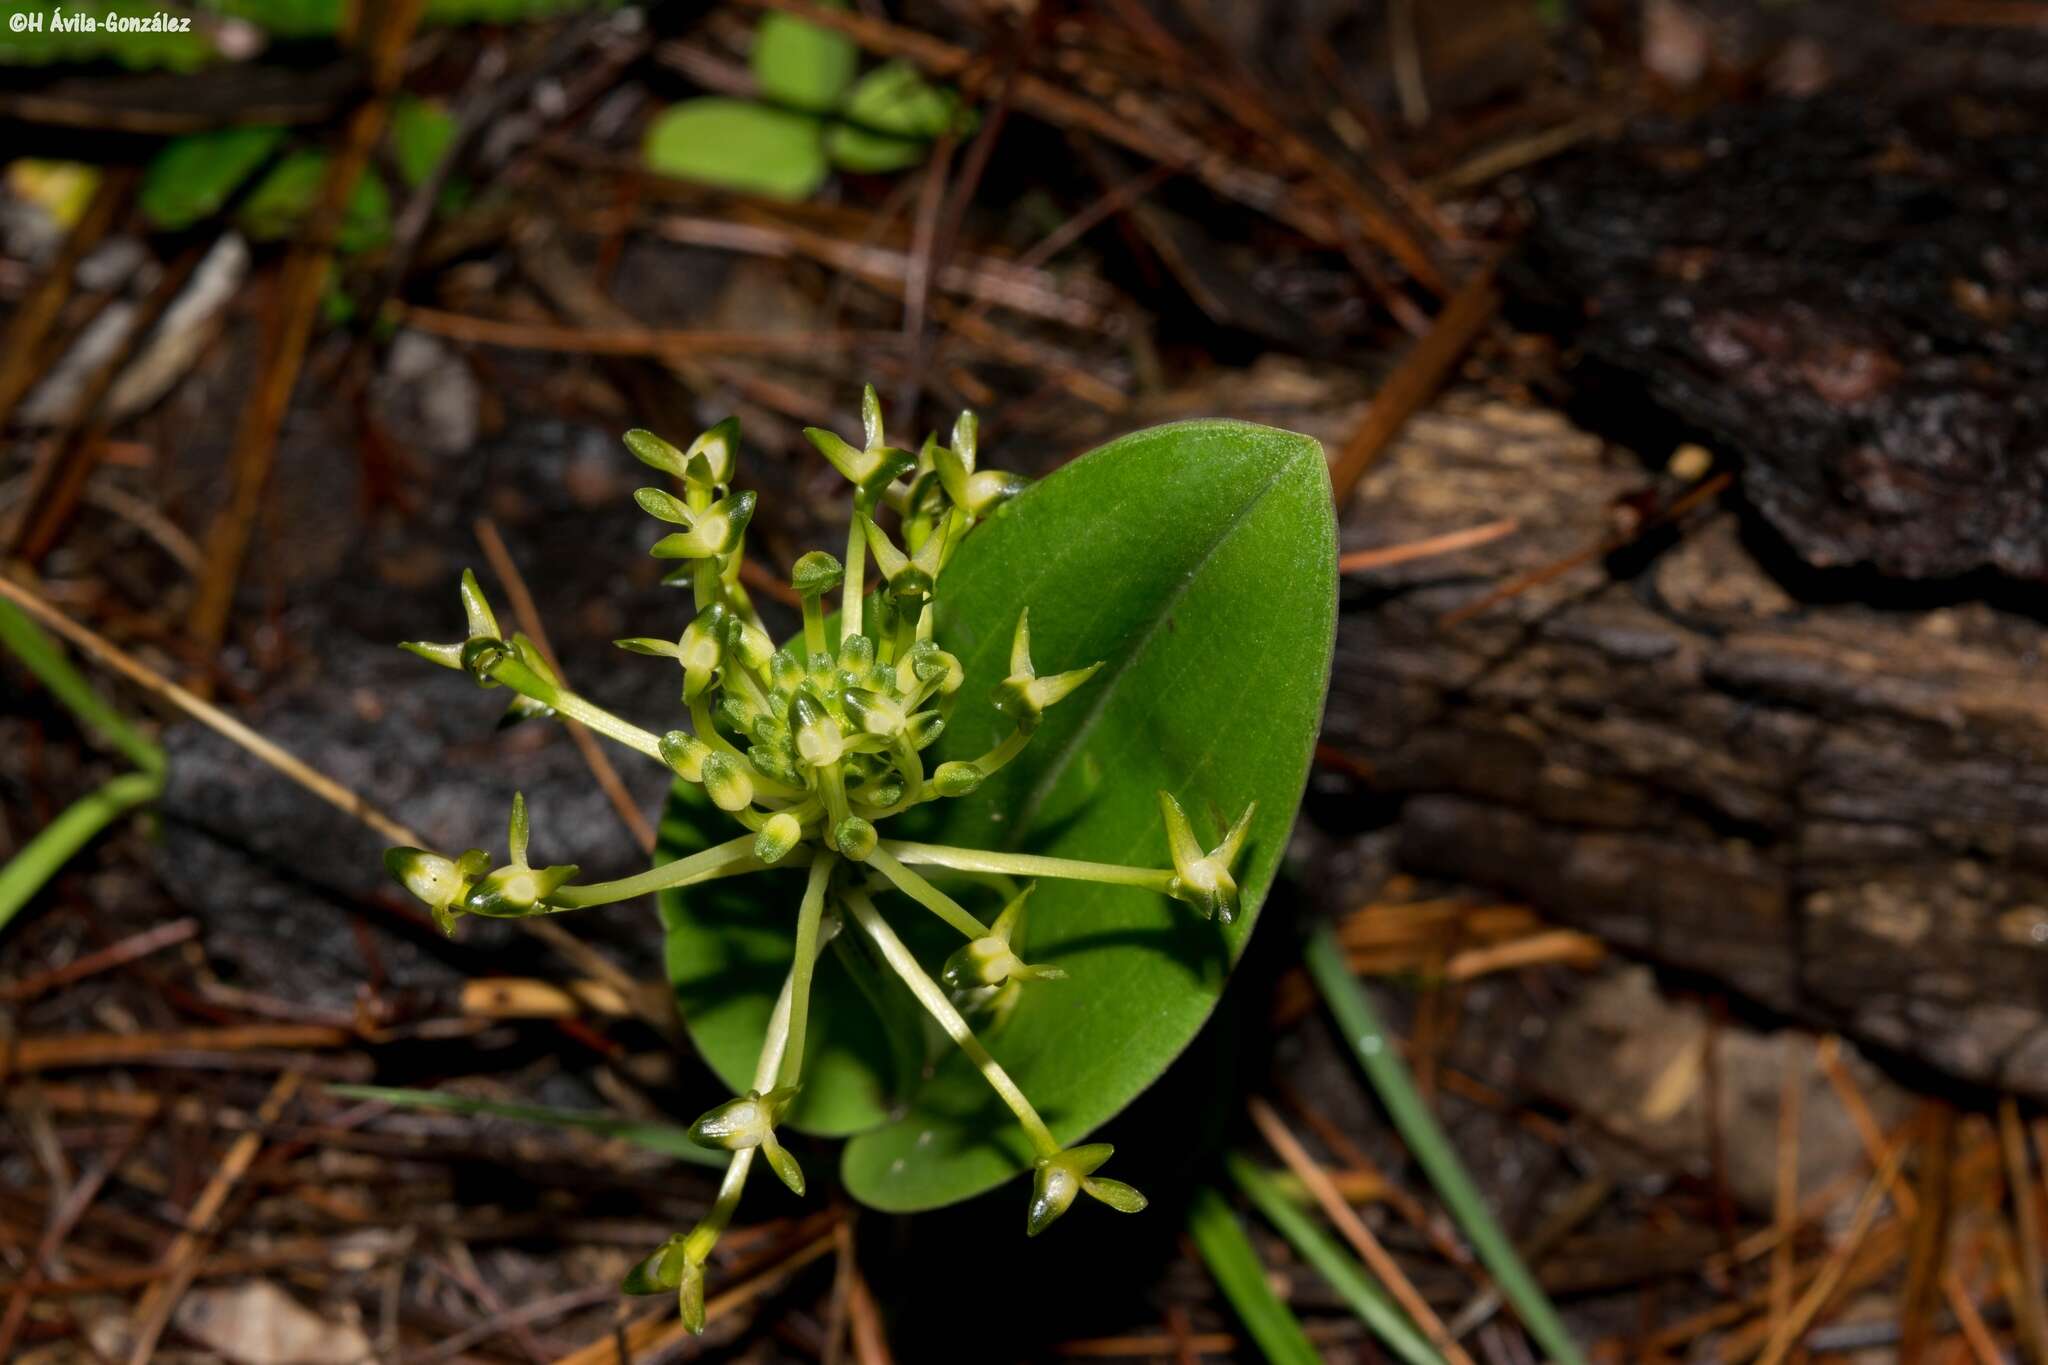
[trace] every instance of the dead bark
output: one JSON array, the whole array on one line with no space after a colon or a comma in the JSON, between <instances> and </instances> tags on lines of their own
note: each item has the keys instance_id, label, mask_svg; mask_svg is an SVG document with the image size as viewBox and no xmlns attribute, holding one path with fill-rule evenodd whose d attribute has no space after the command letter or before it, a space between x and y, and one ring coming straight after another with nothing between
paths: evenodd
<instances>
[{"instance_id":1,"label":"dead bark","mask_svg":"<svg viewBox=\"0 0 2048 1365\"><path fill-rule=\"evenodd\" d=\"M1410 867L1502 889L1637 954L1708 974L1772 1007L1803 1015L1965 1078L2048 1097L2048 692L2040 622L2008 607L1867 578L1772 570L1793 561L1753 519L1727 507L1580 566L1447 631L1439 618L1504 580L1561 559L1612 533L1617 511L1654 481L1642 462L1552 415L1460 395L1419 417L1363 482L1346 515L1345 549L1389 545L1507 516L1524 532L1457 555L1362 576L1347 590L1325 738L1371 763L1375 785L1402 796L1400 854Z\"/></svg>"}]
</instances>

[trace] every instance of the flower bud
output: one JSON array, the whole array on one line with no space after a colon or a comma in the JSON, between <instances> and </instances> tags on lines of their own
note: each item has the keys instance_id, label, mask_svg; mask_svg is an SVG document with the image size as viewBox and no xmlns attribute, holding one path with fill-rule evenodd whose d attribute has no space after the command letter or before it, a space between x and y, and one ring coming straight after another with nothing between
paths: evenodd
<instances>
[{"instance_id":1,"label":"flower bud","mask_svg":"<svg viewBox=\"0 0 2048 1365\"><path fill-rule=\"evenodd\" d=\"M754 790L752 779L744 764L726 753L714 750L705 757L701 766L703 784L713 803L723 810L733 812L747 808L753 802Z\"/></svg>"},{"instance_id":2,"label":"flower bud","mask_svg":"<svg viewBox=\"0 0 2048 1365\"><path fill-rule=\"evenodd\" d=\"M976 764L970 761L949 761L938 766L931 779L933 787L943 796L951 798L964 797L979 788L984 779L984 774Z\"/></svg>"},{"instance_id":3,"label":"flower bud","mask_svg":"<svg viewBox=\"0 0 2048 1365\"><path fill-rule=\"evenodd\" d=\"M800 689L791 700L789 722L797 755L802 762L813 768L823 767L839 761L845 750L844 736L839 724L808 689Z\"/></svg>"},{"instance_id":4,"label":"flower bud","mask_svg":"<svg viewBox=\"0 0 2048 1365\"><path fill-rule=\"evenodd\" d=\"M1249 804L1216 847L1205 855L1183 810L1171 795L1161 790L1159 800L1175 873L1167 893L1199 910L1206 917L1215 917L1227 925L1234 919L1239 905L1239 890L1231 865L1241 852L1257 803Z\"/></svg>"},{"instance_id":5,"label":"flower bud","mask_svg":"<svg viewBox=\"0 0 2048 1365\"><path fill-rule=\"evenodd\" d=\"M801 822L786 812L780 812L767 818L757 833L753 847L754 856L762 862L771 865L779 862L791 852L802 837Z\"/></svg>"},{"instance_id":6,"label":"flower bud","mask_svg":"<svg viewBox=\"0 0 2048 1365\"><path fill-rule=\"evenodd\" d=\"M473 884L489 870L489 856L483 849L472 849L453 860L429 851L408 847L393 847L384 853L384 863L390 874L429 909L438 927L447 935L453 936L458 908Z\"/></svg>"},{"instance_id":7,"label":"flower bud","mask_svg":"<svg viewBox=\"0 0 2048 1365\"><path fill-rule=\"evenodd\" d=\"M804 665L794 650L786 647L775 652L769 661L770 681L777 691L793 692L804 678Z\"/></svg>"},{"instance_id":8,"label":"flower bud","mask_svg":"<svg viewBox=\"0 0 2048 1365\"><path fill-rule=\"evenodd\" d=\"M905 736L915 750L921 751L928 747L940 737L945 727L944 718L936 711L925 711L909 717L905 724Z\"/></svg>"},{"instance_id":9,"label":"flower bud","mask_svg":"<svg viewBox=\"0 0 2048 1365\"><path fill-rule=\"evenodd\" d=\"M1132 1213L1143 1210L1148 1202L1140 1192L1121 1181L1096 1177L1092 1174L1114 1153L1111 1144L1090 1144L1060 1152L1035 1162L1032 1195L1027 1221L1027 1235L1036 1236L1066 1212L1078 1194L1085 1193L1121 1212Z\"/></svg>"},{"instance_id":10,"label":"flower bud","mask_svg":"<svg viewBox=\"0 0 2048 1365\"><path fill-rule=\"evenodd\" d=\"M773 641L760 627L749 622L735 612L726 612L720 625L723 644L749 670L760 670L766 668L775 652Z\"/></svg>"},{"instance_id":11,"label":"flower bud","mask_svg":"<svg viewBox=\"0 0 2048 1365\"><path fill-rule=\"evenodd\" d=\"M692 1141L707 1148L734 1151L755 1147L772 1132L796 1094L796 1087L783 1087L764 1094L754 1090L714 1107L692 1123L687 1131Z\"/></svg>"},{"instance_id":12,"label":"flower bud","mask_svg":"<svg viewBox=\"0 0 2048 1365\"><path fill-rule=\"evenodd\" d=\"M727 613L723 606L714 603L688 625L679 640L676 656L685 673L685 701L695 703L709 686L723 660L722 619Z\"/></svg>"},{"instance_id":13,"label":"flower bud","mask_svg":"<svg viewBox=\"0 0 2048 1365\"><path fill-rule=\"evenodd\" d=\"M877 846L878 838L872 822L858 816L849 816L839 822L834 831L834 843L840 853L855 862L864 862Z\"/></svg>"},{"instance_id":14,"label":"flower bud","mask_svg":"<svg viewBox=\"0 0 2048 1365\"><path fill-rule=\"evenodd\" d=\"M844 637L841 641L837 658L837 667L840 672L854 675L857 679L863 677L875 663L875 642L864 634L852 634Z\"/></svg>"},{"instance_id":15,"label":"flower bud","mask_svg":"<svg viewBox=\"0 0 2048 1365\"><path fill-rule=\"evenodd\" d=\"M839 585L845 570L838 559L825 551L811 551L799 557L791 571L791 585L800 597L813 597L821 595Z\"/></svg>"},{"instance_id":16,"label":"flower bud","mask_svg":"<svg viewBox=\"0 0 2048 1365\"><path fill-rule=\"evenodd\" d=\"M865 688L850 687L842 690L841 701L848 718L865 734L891 739L904 730L907 720L901 704L893 698Z\"/></svg>"},{"instance_id":17,"label":"flower bud","mask_svg":"<svg viewBox=\"0 0 2048 1365\"><path fill-rule=\"evenodd\" d=\"M622 1293L630 1295L647 1295L670 1292L676 1289L681 1279L686 1261L684 1236L678 1235L669 1238L649 1256L629 1270L619 1287Z\"/></svg>"},{"instance_id":18,"label":"flower bud","mask_svg":"<svg viewBox=\"0 0 2048 1365\"><path fill-rule=\"evenodd\" d=\"M776 1140L774 1130L797 1093L796 1086L774 1089L764 1095L754 1089L705 1113L688 1128L690 1138L700 1146L731 1151L759 1148L778 1177L798 1195L804 1194L805 1183L799 1164Z\"/></svg>"},{"instance_id":19,"label":"flower bud","mask_svg":"<svg viewBox=\"0 0 2048 1365\"><path fill-rule=\"evenodd\" d=\"M690 782L701 782L703 778L702 768L705 760L713 751L695 736L680 730L671 730L661 736L658 747L661 758L677 775Z\"/></svg>"}]
</instances>

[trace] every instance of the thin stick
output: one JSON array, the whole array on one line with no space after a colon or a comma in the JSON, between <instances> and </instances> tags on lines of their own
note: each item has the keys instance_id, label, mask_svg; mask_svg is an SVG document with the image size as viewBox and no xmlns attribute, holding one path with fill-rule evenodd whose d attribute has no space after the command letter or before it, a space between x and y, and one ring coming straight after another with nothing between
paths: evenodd
<instances>
[{"instance_id":1,"label":"thin stick","mask_svg":"<svg viewBox=\"0 0 2048 1365\"><path fill-rule=\"evenodd\" d=\"M1604 539L1551 563L1537 567L1489 590L1473 601L1444 614L1437 623L1439 629L1448 630L1478 616L1501 603L1559 577L1577 567L1631 544L1653 529L1675 522L1693 509L1719 495L1733 482L1732 474L1724 471L1706 478L1658 512L1643 518L1630 531Z\"/></svg>"},{"instance_id":2,"label":"thin stick","mask_svg":"<svg viewBox=\"0 0 2048 1365\"><path fill-rule=\"evenodd\" d=\"M1440 311L1429 331L1408 353L1370 403L1365 416L1334 462L1331 477L1338 508L1345 506L1363 474L1391 443L1411 417L1442 385L1451 370L1492 319L1501 300L1490 263L1473 274Z\"/></svg>"},{"instance_id":3,"label":"thin stick","mask_svg":"<svg viewBox=\"0 0 2048 1365\"><path fill-rule=\"evenodd\" d=\"M492 518L483 515L474 522L474 532L505 592L521 630L531 638L558 679L564 673L549 641L530 592ZM643 851L651 853L656 845L656 832L633 801L615 766L585 725L565 715L562 724L620 818Z\"/></svg>"},{"instance_id":4,"label":"thin stick","mask_svg":"<svg viewBox=\"0 0 2048 1365\"><path fill-rule=\"evenodd\" d=\"M280 1076L258 1111L259 1130L238 1136L191 1209L163 1262L169 1273L146 1290L132 1313L130 1365L147 1365L180 1299L196 1278L213 1235L213 1225L227 1199L255 1159L265 1140L261 1130L275 1123L298 1088L303 1074L295 1069Z\"/></svg>"},{"instance_id":5,"label":"thin stick","mask_svg":"<svg viewBox=\"0 0 2048 1365\"><path fill-rule=\"evenodd\" d=\"M1797 1218L1800 1133L1806 1079L1805 1050L1789 1036L1783 1039L1783 1072L1778 1120L1776 1180L1774 1194L1774 1224L1779 1240L1771 1255L1769 1319L1774 1333L1789 1316L1793 1303L1793 1273L1796 1266L1794 1236Z\"/></svg>"},{"instance_id":6,"label":"thin stick","mask_svg":"<svg viewBox=\"0 0 2048 1365\"><path fill-rule=\"evenodd\" d=\"M298 784L398 845L426 846L426 840L216 706L165 677L87 627L73 621L31 590L0 576L0 597L12 602L30 616L145 691L219 733Z\"/></svg>"},{"instance_id":7,"label":"thin stick","mask_svg":"<svg viewBox=\"0 0 2048 1365\"><path fill-rule=\"evenodd\" d=\"M1344 1199L1324 1171L1266 1102L1255 1096L1248 1101L1249 1114L1267 1142L1302 1183L1400 1307L1450 1365L1473 1365L1472 1361L1377 1238Z\"/></svg>"},{"instance_id":8,"label":"thin stick","mask_svg":"<svg viewBox=\"0 0 2048 1365\"><path fill-rule=\"evenodd\" d=\"M190 917L167 922L123 939L103 949L79 957L66 964L14 982L0 983L0 1001L23 1002L51 990L126 964L171 946L188 941L197 935L200 922Z\"/></svg>"},{"instance_id":9,"label":"thin stick","mask_svg":"<svg viewBox=\"0 0 2048 1365\"><path fill-rule=\"evenodd\" d=\"M1476 547L1507 537L1519 529L1519 522L1511 517L1398 545L1358 550L1339 556L1338 571L1346 574L1381 569Z\"/></svg>"},{"instance_id":10,"label":"thin stick","mask_svg":"<svg viewBox=\"0 0 2048 1365\"><path fill-rule=\"evenodd\" d=\"M1769 1337L1758 1359L1758 1365L1781 1365L1837 1290L1862 1244L1887 1188L1913 1144L1909 1137L1902 1137L1891 1148L1860 1200L1847 1233L1816 1278L1785 1319Z\"/></svg>"}]
</instances>

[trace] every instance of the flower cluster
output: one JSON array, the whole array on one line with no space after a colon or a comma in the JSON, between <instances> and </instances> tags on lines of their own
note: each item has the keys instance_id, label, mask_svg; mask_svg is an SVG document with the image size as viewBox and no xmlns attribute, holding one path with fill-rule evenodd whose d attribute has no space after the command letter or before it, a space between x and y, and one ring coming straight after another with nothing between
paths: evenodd
<instances>
[{"instance_id":1,"label":"flower cluster","mask_svg":"<svg viewBox=\"0 0 2048 1365\"><path fill-rule=\"evenodd\" d=\"M558 913L772 867L808 867L790 970L770 1020L750 1090L702 1115L689 1130L697 1143L732 1153L715 1204L693 1230L668 1240L627 1277L629 1292L677 1292L686 1324L701 1329L706 1261L738 1202L756 1152L796 1194L806 1187L800 1166L775 1135L802 1082L812 972L820 950L850 925L869 938L891 970L977 1068L1018 1120L1035 1154L1027 1232L1039 1234L1084 1193L1121 1212L1142 1210L1146 1200L1131 1186L1093 1174L1112 1153L1104 1143L1064 1149L969 1024L967 1012L1002 1020L1026 986L1065 978L1059 966L1029 964L1022 954L1028 886L987 926L916 867L1006 876L1069 878L1148 888L1228 922L1239 904L1232 869L1253 813L1248 809L1214 850L1204 853L1175 798L1160 792L1172 867L1149 869L886 839L880 826L912 806L971 793L1022 750L1047 712L1086 683L1100 663L1042 675L1032 659L1028 612L1017 612L1008 672L988 699L1012 731L983 755L927 767L924 754L941 735L963 684L962 664L934 638L934 595L947 562L976 524L1024 486L1017 475L977 468L977 423L963 412L946 445L929 436L916 454L887 444L875 390L866 390L861 446L819 428L805 434L855 491L844 559L813 551L794 564L790 584L803 609L801 632L778 647L741 584L740 569L756 494L733 489L739 429L729 418L682 449L644 430L626 434L629 450L672 482L635 493L646 513L675 528L650 547L653 556L680 562L664 581L689 587L694 615L676 638L621 639L620 648L675 661L690 725L658 734L616 716L569 689L524 635L505 636L472 573L462 575L465 638L403 647L514 695L510 717L565 716L667 767L744 827L734 838L615 882L578 883L576 866L530 866L526 804L515 796L505 865L476 848L454 857L407 847L390 850L386 865L451 934L459 916L518 917ZM874 898L890 890L940 917L966 939L935 980L895 934ZM827 616L825 598L837 590L838 620Z\"/></svg>"}]
</instances>

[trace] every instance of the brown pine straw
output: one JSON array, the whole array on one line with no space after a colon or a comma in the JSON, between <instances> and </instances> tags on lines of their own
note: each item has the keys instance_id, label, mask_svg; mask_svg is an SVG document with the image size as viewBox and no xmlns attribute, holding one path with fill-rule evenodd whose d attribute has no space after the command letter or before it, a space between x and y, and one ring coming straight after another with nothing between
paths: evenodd
<instances>
[{"instance_id":1,"label":"brown pine straw","mask_svg":"<svg viewBox=\"0 0 2048 1365\"><path fill-rule=\"evenodd\" d=\"M1267 1102L1255 1096L1248 1100L1248 1112L1264 1138L1300 1181L1385 1288L1450 1365L1473 1365L1472 1359L1446 1329L1444 1324L1356 1212L1346 1203L1330 1179Z\"/></svg>"},{"instance_id":2,"label":"brown pine straw","mask_svg":"<svg viewBox=\"0 0 2048 1365\"><path fill-rule=\"evenodd\" d=\"M2048 1312L2041 1301L2043 1261L2040 1220L2035 1185L2028 1163L2026 1140L2015 1099L2009 1094L2001 1099L1998 1110L1998 1126L2015 1232L2015 1281L2009 1294L2019 1335L2035 1365L2048 1365Z\"/></svg>"},{"instance_id":3,"label":"brown pine straw","mask_svg":"<svg viewBox=\"0 0 2048 1365\"><path fill-rule=\"evenodd\" d=\"M1758 1365L1780 1365L1843 1283L1891 1183L1912 1144L1908 1137L1895 1142L1861 1197L1846 1235L1787 1316L1771 1333L1758 1357Z\"/></svg>"},{"instance_id":4,"label":"brown pine straw","mask_svg":"<svg viewBox=\"0 0 2048 1365\"><path fill-rule=\"evenodd\" d=\"M1519 521L1508 518L1396 545L1357 550L1341 555L1338 561L1339 572L1348 574L1385 568L1480 546L1509 536L1519 529Z\"/></svg>"},{"instance_id":5,"label":"brown pine straw","mask_svg":"<svg viewBox=\"0 0 2048 1365\"><path fill-rule=\"evenodd\" d=\"M1777 1133L1777 1161L1773 1223L1779 1239L1770 1256L1770 1321L1774 1332L1789 1318L1793 1303L1793 1272L1796 1264L1794 1234L1797 1219L1800 1136L1807 1071L1805 1050L1794 1037L1783 1038L1783 1071Z\"/></svg>"},{"instance_id":6,"label":"brown pine straw","mask_svg":"<svg viewBox=\"0 0 2048 1365\"><path fill-rule=\"evenodd\" d=\"M301 1083L302 1073L294 1069L281 1074L257 1112L259 1129L238 1136L186 1216L184 1227L176 1236L162 1263L166 1273L145 1290L131 1315L131 1346L127 1365L147 1365L177 1305L197 1277L213 1238L214 1224L228 1198L256 1158L264 1143L263 1129L275 1124Z\"/></svg>"}]
</instances>

